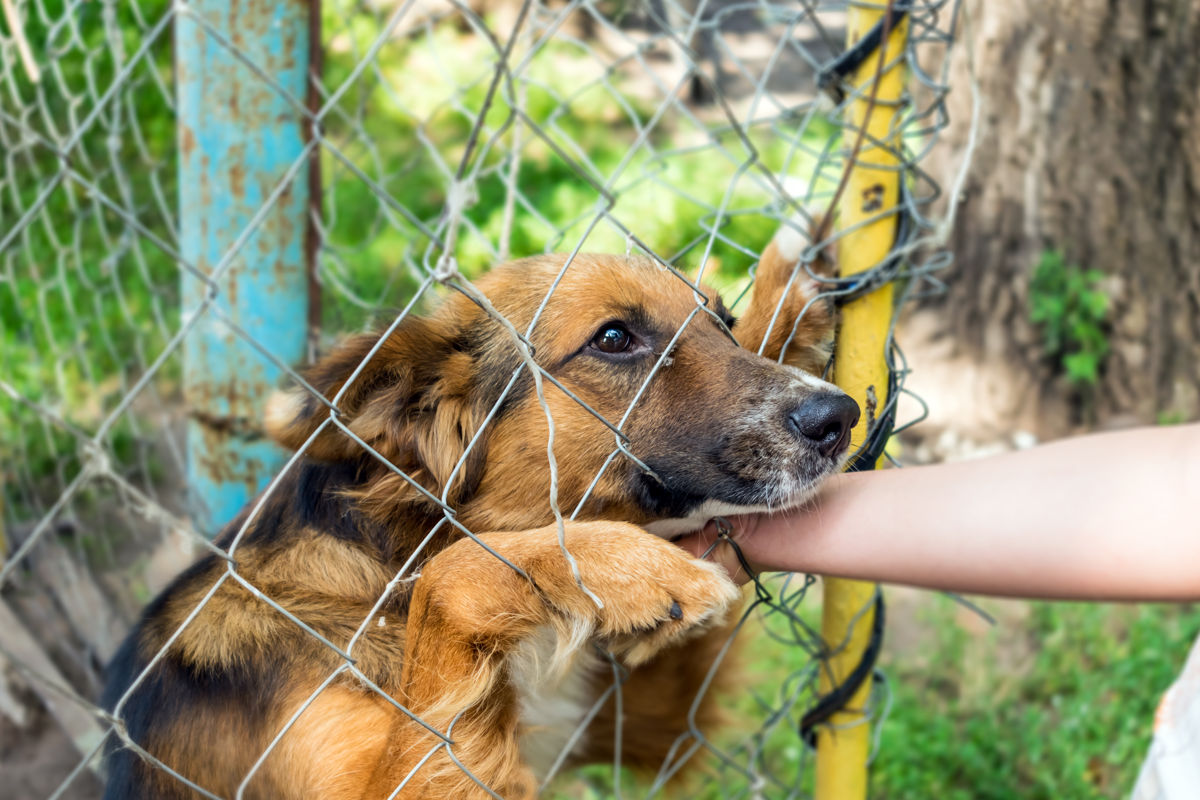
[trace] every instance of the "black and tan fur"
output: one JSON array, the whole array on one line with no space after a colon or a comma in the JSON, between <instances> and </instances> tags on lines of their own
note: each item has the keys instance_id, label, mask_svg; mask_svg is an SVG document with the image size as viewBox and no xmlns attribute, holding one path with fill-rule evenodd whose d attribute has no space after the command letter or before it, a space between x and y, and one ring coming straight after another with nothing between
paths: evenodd
<instances>
[{"instance_id":1,"label":"black and tan fur","mask_svg":"<svg viewBox=\"0 0 1200 800\"><path fill-rule=\"evenodd\" d=\"M590 654L596 641L633 669L623 689L623 764L656 769L687 724L686 716L726 634L726 616L740 595L724 574L671 545L663 536L701 524L713 510L779 507L797 503L841 464L845 442L818 444L795 431L794 412L809 399L843 397L811 374L823 367L832 311L817 301L799 323L787 367L773 361L815 288L804 279L787 295L760 356L735 344L723 325L750 349L760 345L795 264L771 245L760 264L755 298L736 324L710 292L710 309L694 316L624 425L631 451L656 473L648 476L631 458L614 458L565 534L586 586L604 602L601 609L579 589L561 552L548 501L547 420L527 369L500 401L520 358L510 333L464 294L453 294L430 317L405 319L384 341L348 389L343 384L379 341L379 334L354 337L312 368L306 378L331 401L339 393L339 418L355 435L455 511L455 520L528 574L524 578L445 521L440 507L330 422L327 404L305 394L285 395L271 407L267 428L280 443L306 452L251 519L249 507L217 540L232 551L231 563L211 555L185 572L152 603L116 659L107 698L111 707L196 608L197 612L121 707L132 740L180 775L220 797L287 798L387 798L427 755L398 796L446 798L485 796L433 735L397 708L402 706L451 738L453 756L502 798L533 796L547 747L563 745L535 719L542 694L574 692L585 709L612 677ZM530 336L538 364L609 421L620 420L659 356L698 302L692 290L660 265L638 257L577 256L566 270ZM559 505L569 515L615 447L614 434L548 379L542 389L554 421ZM547 255L497 267L477 287L520 332L526 330L566 260ZM125 748L109 756L109 799L198 797L177 779ZM355 669L394 703L345 670L317 694L247 780L268 745L344 660L262 599L268 597L340 649L350 646ZM612 758L614 713L609 702L571 755L572 764ZM617 321L628 329L637 346L617 355L597 349L597 333ZM706 699L696 721L709 725L716 713Z\"/></svg>"}]
</instances>

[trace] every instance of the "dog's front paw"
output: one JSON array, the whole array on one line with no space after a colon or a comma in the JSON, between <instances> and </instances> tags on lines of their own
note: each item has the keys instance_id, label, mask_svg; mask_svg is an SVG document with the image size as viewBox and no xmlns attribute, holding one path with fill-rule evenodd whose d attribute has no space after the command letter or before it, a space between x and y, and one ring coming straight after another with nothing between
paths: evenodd
<instances>
[{"instance_id":1,"label":"dog's front paw","mask_svg":"<svg viewBox=\"0 0 1200 800\"><path fill-rule=\"evenodd\" d=\"M570 585L560 585L564 593L551 601L570 616L590 622L594 635L631 667L643 663L669 645L698 634L724 621L729 610L739 600L740 592L719 566L696 559L677 547L637 527L619 523L577 523L569 528L566 545L577 561L584 588L603 604L599 607L566 575Z\"/></svg>"},{"instance_id":2,"label":"dog's front paw","mask_svg":"<svg viewBox=\"0 0 1200 800\"><path fill-rule=\"evenodd\" d=\"M629 593L612 598L612 603L600 612L601 622L598 632L607 639L610 649L632 667L645 662L667 646L699 634L725 621L728 613L741 596L739 590L718 565L696 559L681 551L680 563L668 572L644 576L640 584L632 587ZM640 604L643 597L648 604L644 609Z\"/></svg>"}]
</instances>

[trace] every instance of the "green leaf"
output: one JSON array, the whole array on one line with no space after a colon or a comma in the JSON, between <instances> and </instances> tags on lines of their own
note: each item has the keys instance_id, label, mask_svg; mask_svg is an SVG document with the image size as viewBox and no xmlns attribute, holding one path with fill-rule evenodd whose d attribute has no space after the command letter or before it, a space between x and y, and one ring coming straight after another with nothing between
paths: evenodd
<instances>
[{"instance_id":1,"label":"green leaf","mask_svg":"<svg viewBox=\"0 0 1200 800\"><path fill-rule=\"evenodd\" d=\"M1092 353L1078 352L1065 355L1062 362L1069 380L1075 383L1086 384L1094 384L1098 379L1098 360Z\"/></svg>"},{"instance_id":2,"label":"green leaf","mask_svg":"<svg viewBox=\"0 0 1200 800\"><path fill-rule=\"evenodd\" d=\"M1085 293L1082 299L1082 304L1093 317L1097 320L1103 320L1107 315L1109 303L1109 298L1102 292L1098 290L1094 290Z\"/></svg>"},{"instance_id":3,"label":"green leaf","mask_svg":"<svg viewBox=\"0 0 1200 800\"><path fill-rule=\"evenodd\" d=\"M1100 286L1105 274L1097 270L1085 270L1076 265L1068 264L1062 250L1045 250L1032 273L1028 298L1030 319L1040 330L1046 355L1055 360L1072 383L1083 386L1096 383L1100 366L1109 349L1104 323L1109 313L1109 298Z\"/></svg>"}]
</instances>

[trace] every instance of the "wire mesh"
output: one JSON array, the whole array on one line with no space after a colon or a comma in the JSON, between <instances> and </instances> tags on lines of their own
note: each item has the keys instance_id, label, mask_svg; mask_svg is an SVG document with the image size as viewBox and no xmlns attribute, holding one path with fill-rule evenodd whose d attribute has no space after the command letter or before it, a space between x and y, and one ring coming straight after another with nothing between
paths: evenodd
<instances>
[{"instance_id":1,"label":"wire mesh","mask_svg":"<svg viewBox=\"0 0 1200 800\"><path fill-rule=\"evenodd\" d=\"M15 1L0 48L4 100L0 102L0 257L4 344L0 351L0 431L6 548L0 579L4 599L55 668L48 673L15 635L0 639L0 658L53 706L79 753L51 782L44 796L91 796L105 746L128 749L202 796L255 796L254 780L299 721L329 690L350 683L409 716L417 716L360 666L361 641L394 596L415 584L425 560L451 540L468 536L525 574L460 522L450 494L437 494L352 429L337 409L380 347L373 347L340 391L318 399L330 411L219 547L192 530L185 498L181 345L197 315L180 296L180 272L195 269L179 254L178 174L171 30L179 16L197 14L186 2ZM853 138L839 112L859 92L831 71L843 49L845 2L611 2L328 0L319 9L324 68L309 98L295 98L295 114L310 125L319 159L319 200L311 210L322 304L316 339L324 350L347 331L392 331L454 292L468 296L496 318L513 346L508 383L451 472L448 488L514 386L529 380L548 431L549 490L525 501L550 513L581 589L590 591L564 539L564 525L581 513L601 474L566 506L549 387L586 406L537 356L532 330L504 318L473 282L498 262L537 253L594 253L641 254L669 272L695 293L696 307L674 336L713 312L699 280L720 290L736 312L747 303L760 253L781 224L807 235L836 192ZM608 763L575 769L568 756L601 707L616 708L615 737L623 736L625 667L609 653L599 654L610 677L539 779L550 796L649 796L661 793L687 763L697 797L806 797L812 790L812 753L798 735L830 647L820 641L811 576L760 577L733 631L753 644L747 675L723 700L737 720L712 734L690 723L655 769L633 775L616 755ZM241 586L334 658L334 667L291 706L233 792L212 792L130 735L125 705L218 593ZM343 639L332 638L239 571L239 551L266 506L317 436L336 430L440 510L440 519L388 577L386 589ZM812 262L828 241L810 243L801 265L830 298L846 298L882 281L900 281L910 294L933 286L947 256L929 247L939 189L918 164L945 125L946 55L954 35L955 2L895 3L911 20L909 47L897 57L914 77L899 125L905 188L900 207L880 211L903 219L893 257L854 282L812 273ZM220 561L213 581L112 709L98 707L102 672L134 614L196 550ZM392 795L417 790L424 770L446 755L483 795L496 793L455 755L453 725L429 728L429 746ZM622 417L599 416L613 437L604 468L649 457L625 436L627 418L669 359L668 345ZM892 349L895 389L876 417L886 417L906 377L900 351ZM867 712L881 723L888 701L881 687ZM245 60L237 44L209 30L220 46ZM246 343L269 358L273 342Z\"/></svg>"}]
</instances>

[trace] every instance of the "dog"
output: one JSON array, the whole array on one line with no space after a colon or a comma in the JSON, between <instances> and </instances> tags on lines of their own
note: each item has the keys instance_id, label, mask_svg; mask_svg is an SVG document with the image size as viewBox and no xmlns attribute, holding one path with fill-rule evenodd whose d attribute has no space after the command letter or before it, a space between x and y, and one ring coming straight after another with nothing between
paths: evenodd
<instances>
[{"instance_id":1,"label":"dog","mask_svg":"<svg viewBox=\"0 0 1200 800\"><path fill-rule=\"evenodd\" d=\"M689 726L711 727L721 716L709 693L697 699L726 639L741 595L724 571L685 553L668 540L717 516L797 506L842 465L859 411L855 401L817 376L826 364L834 312L800 266L800 237L785 228L763 253L747 313L736 321L714 291L690 285L650 258L588 255L533 257L498 267L424 317L408 316L388 331L351 338L306 372L309 390L277 395L269 405L265 427L276 442L303 454L270 491L251 503L216 539L228 556L209 555L184 572L151 604L115 658L104 702L124 720L130 742L109 752L107 798L261 798L530 798L564 751L566 765L613 760L635 768L657 769ZM611 658L624 677L619 713L612 698L598 704L615 671ZM547 499L553 482L562 524Z\"/></svg>"}]
</instances>

